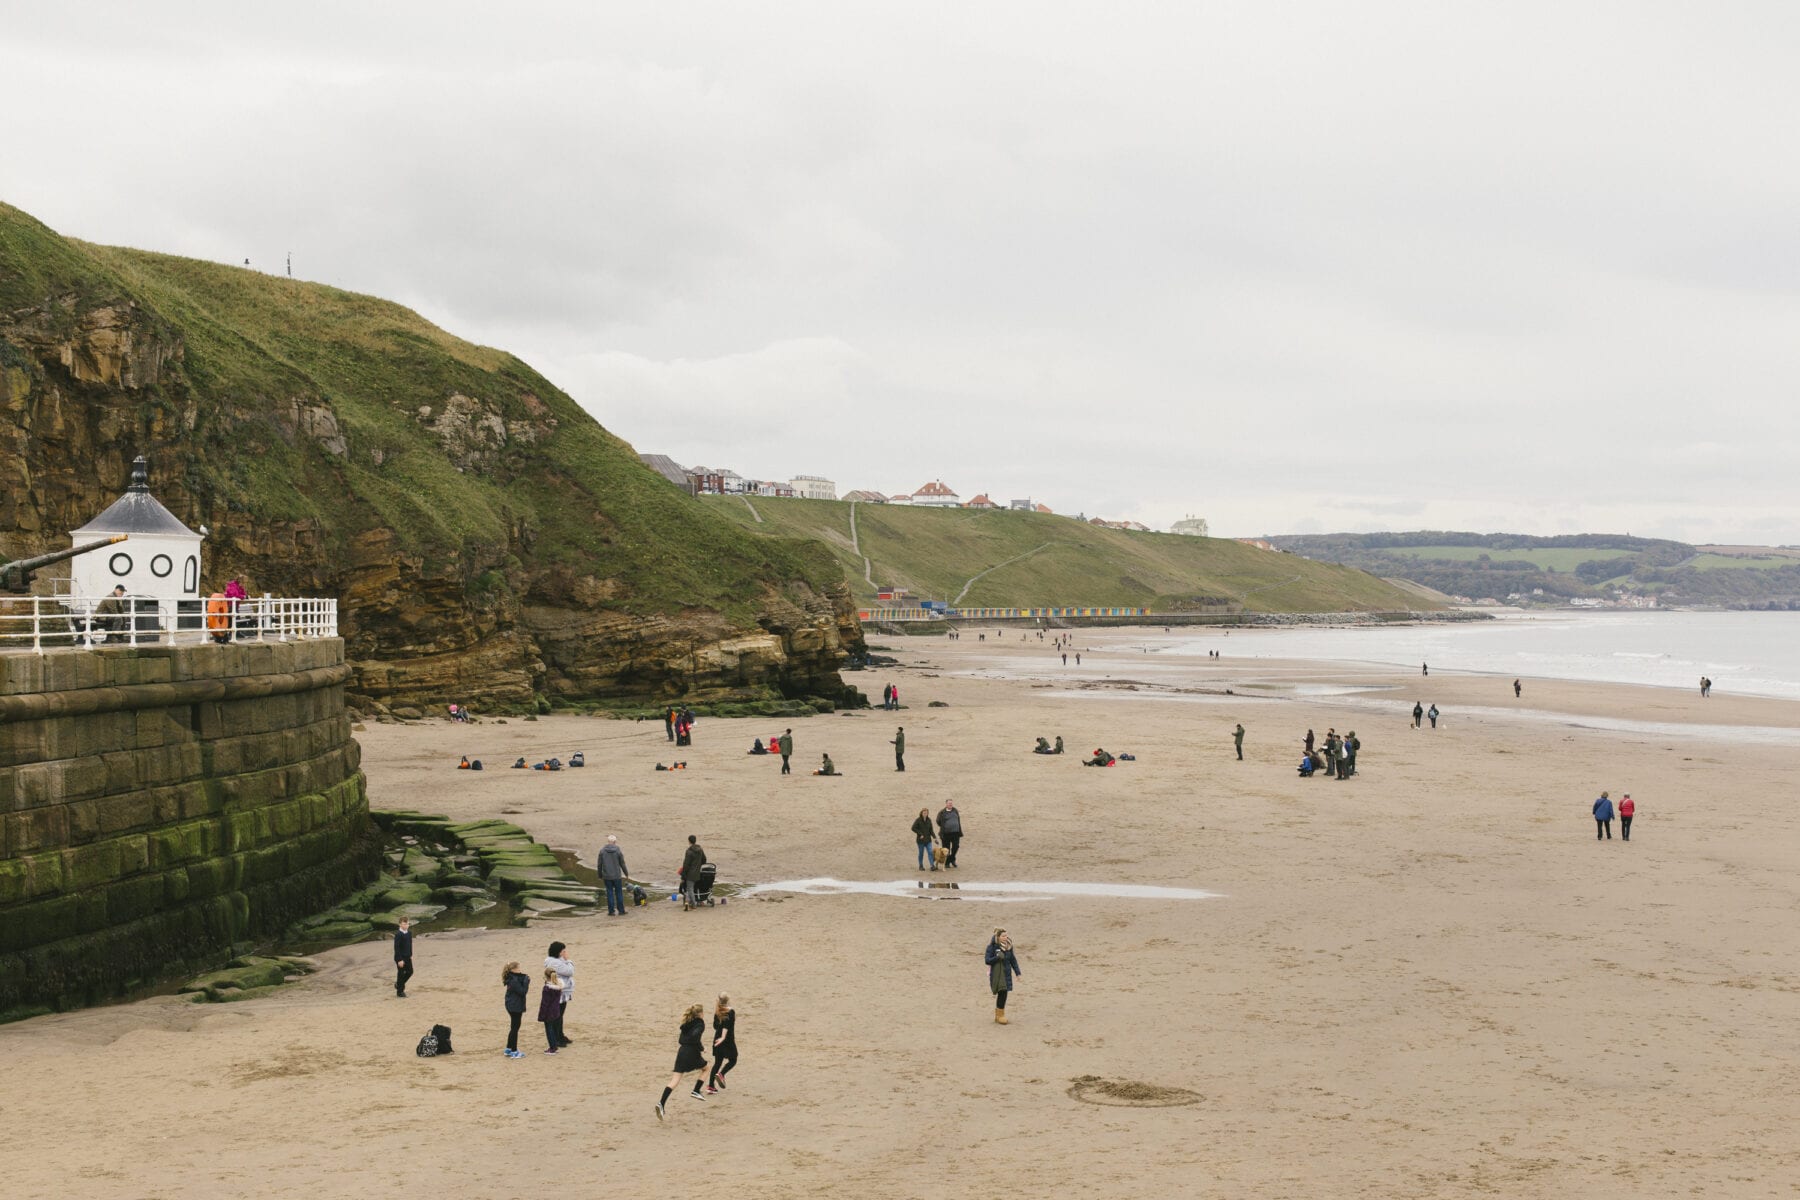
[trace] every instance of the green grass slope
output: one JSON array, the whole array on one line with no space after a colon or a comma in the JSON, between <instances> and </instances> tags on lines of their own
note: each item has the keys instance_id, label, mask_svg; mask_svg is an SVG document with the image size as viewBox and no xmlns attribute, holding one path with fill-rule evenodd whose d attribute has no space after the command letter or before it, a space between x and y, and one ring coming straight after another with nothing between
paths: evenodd
<instances>
[{"instance_id":1,"label":"green grass slope","mask_svg":"<svg viewBox=\"0 0 1800 1200\"><path fill-rule=\"evenodd\" d=\"M111 405L126 441L153 455L158 493L193 496L196 512L240 514L245 524L319 529L327 556L342 555L352 534L385 528L425 575L456 575L473 591L501 588L553 572L605 581L609 606L639 614L705 609L750 623L765 590L801 578L822 587L837 583L837 566L814 545L753 536L641 465L631 447L609 433L566 395L515 356L460 340L399 305L326 286L158 253L91 245L60 236L16 208L0 204L0 367L27 363L23 330L44 342L85 337L83 319L97 310L125 311L134 343L178 347L150 383L136 388L64 382L96 411ZM461 442L432 423L457 396L471 398L475 416L490 423ZM295 415L306 410L328 413L345 445L340 453ZM50 472L81 469L46 452ZM98 448L70 444L64 459Z\"/></svg>"},{"instance_id":2,"label":"green grass slope","mask_svg":"<svg viewBox=\"0 0 1800 1200\"><path fill-rule=\"evenodd\" d=\"M1262 550L1227 540L1104 529L1065 517L1000 510L944 509L791 499L703 497L703 503L747 528L768 535L815 538L836 555L860 603L873 603L875 588L864 575L863 555L869 558L875 586L903 585L917 597L956 600L966 607L1065 605L1143 606L1162 613L1224 608L1252 612L1396 611L1439 607L1362 571ZM858 553L851 545L851 507L855 508Z\"/></svg>"}]
</instances>

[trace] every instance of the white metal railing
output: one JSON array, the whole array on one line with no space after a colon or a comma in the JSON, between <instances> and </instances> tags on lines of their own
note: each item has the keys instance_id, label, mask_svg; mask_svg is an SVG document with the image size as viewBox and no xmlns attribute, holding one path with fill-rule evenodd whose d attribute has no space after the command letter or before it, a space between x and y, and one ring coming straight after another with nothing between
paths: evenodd
<instances>
[{"instance_id":1,"label":"white metal railing","mask_svg":"<svg viewBox=\"0 0 1800 1200\"><path fill-rule=\"evenodd\" d=\"M139 597L0 596L0 649L43 651L55 647L129 646L279 642L337 637L339 603L333 598L250 597L233 601L197 597L174 600Z\"/></svg>"}]
</instances>

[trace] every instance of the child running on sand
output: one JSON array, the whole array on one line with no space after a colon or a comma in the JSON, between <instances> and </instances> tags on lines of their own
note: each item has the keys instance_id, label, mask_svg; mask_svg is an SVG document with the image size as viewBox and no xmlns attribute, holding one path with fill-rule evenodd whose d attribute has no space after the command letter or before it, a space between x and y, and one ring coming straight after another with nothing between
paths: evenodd
<instances>
[{"instance_id":1,"label":"child running on sand","mask_svg":"<svg viewBox=\"0 0 1800 1200\"><path fill-rule=\"evenodd\" d=\"M691 1099L704 1100L702 1092L703 1077L697 1073L705 1070L707 1064L702 1049L702 1040L706 1027L702 1005L696 1004L686 1009L679 1034L678 1053L670 1080L653 1109L659 1122L666 1119L666 1104L675 1089L688 1074L695 1074L693 1089L689 1094Z\"/></svg>"},{"instance_id":2,"label":"child running on sand","mask_svg":"<svg viewBox=\"0 0 1800 1200\"><path fill-rule=\"evenodd\" d=\"M725 1089L725 1076L737 1063L738 1055L735 1039L735 1012L730 1005L728 994L721 994L718 998L712 1020L714 1035L713 1049L714 1057L707 1093L712 1094Z\"/></svg>"}]
</instances>

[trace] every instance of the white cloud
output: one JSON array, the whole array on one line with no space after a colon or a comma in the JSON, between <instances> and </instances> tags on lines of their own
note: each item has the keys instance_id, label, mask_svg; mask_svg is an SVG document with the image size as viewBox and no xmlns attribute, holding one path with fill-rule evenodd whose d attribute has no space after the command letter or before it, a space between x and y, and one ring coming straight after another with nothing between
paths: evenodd
<instances>
[{"instance_id":1,"label":"white cloud","mask_svg":"<svg viewBox=\"0 0 1800 1200\"><path fill-rule=\"evenodd\" d=\"M1301 528L1627 529L1701 538L1800 541L1783 450L1800 432L1792 381L1800 376L1799 160L1782 152L1800 96L1790 6L1278 4L1169 7L996 3L955 9L828 3L580 6L522 10L421 1L380 5L30 5L9 13L0 66L14 104L0 194L69 234L275 268L292 249L299 274L405 301L464 337L518 351L639 447L773 477L803 470L889 491L940 476L958 488L1160 524L1196 511L1221 532L1255 534Z\"/></svg>"}]
</instances>

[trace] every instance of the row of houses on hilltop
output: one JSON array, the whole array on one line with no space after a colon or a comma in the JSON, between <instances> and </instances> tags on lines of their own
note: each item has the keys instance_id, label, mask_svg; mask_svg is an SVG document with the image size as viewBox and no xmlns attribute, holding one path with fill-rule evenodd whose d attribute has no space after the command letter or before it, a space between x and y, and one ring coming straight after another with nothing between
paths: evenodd
<instances>
[{"instance_id":1,"label":"row of houses on hilltop","mask_svg":"<svg viewBox=\"0 0 1800 1200\"><path fill-rule=\"evenodd\" d=\"M684 467L665 454L641 454L641 461L692 494L740 495L827 500L839 500L834 482L819 475L798 475L786 480L761 480L744 477L726 468ZM965 501L941 479L929 481L912 492L889 494L867 489L853 489L840 497L847 502L924 507L1022 511L1054 516L1053 509L1029 499L1013 499L1003 505L983 493ZM1087 518L1083 512L1072 517L1098 527L1141 532L1153 532L1141 522ZM1205 537L1208 533L1206 520L1191 515L1173 525L1171 532ZM1275 547L1260 539L1237 539L1269 550Z\"/></svg>"}]
</instances>

